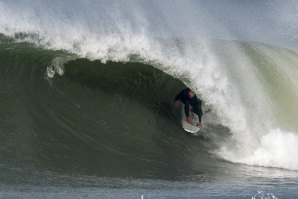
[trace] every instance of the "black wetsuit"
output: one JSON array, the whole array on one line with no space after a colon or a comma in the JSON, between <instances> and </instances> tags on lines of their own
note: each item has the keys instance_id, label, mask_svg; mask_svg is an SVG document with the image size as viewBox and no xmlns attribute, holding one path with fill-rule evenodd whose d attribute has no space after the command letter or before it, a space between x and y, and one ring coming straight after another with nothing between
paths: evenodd
<instances>
[{"instance_id":1,"label":"black wetsuit","mask_svg":"<svg viewBox=\"0 0 298 199\"><path fill-rule=\"evenodd\" d=\"M189 117L189 106L190 104L192 108L191 110L192 112L198 115L200 123L203 113L201 107L202 102L196 95L191 98L190 99L189 94L190 88L184 88L177 96L176 94L175 101L176 101L180 100L184 105L185 113L186 117Z\"/></svg>"}]
</instances>

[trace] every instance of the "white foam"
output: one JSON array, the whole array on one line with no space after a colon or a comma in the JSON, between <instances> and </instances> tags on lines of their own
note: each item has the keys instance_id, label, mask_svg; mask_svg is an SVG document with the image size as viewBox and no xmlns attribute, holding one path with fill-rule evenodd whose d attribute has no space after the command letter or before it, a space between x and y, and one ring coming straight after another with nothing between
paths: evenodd
<instances>
[{"instance_id":1,"label":"white foam","mask_svg":"<svg viewBox=\"0 0 298 199\"><path fill-rule=\"evenodd\" d=\"M68 56L66 57L55 57L52 61L51 65L48 66L46 72L46 76L50 78L53 78L55 74L59 74L57 75L62 76L64 75L64 64L72 60L75 60L76 58L76 56Z\"/></svg>"},{"instance_id":2,"label":"white foam","mask_svg":"<svg viewBox=\"0 0 298 199\"><path fill-rule=\"evenodd\" d=\"M267 193L263 191L257 191L257 192L253 197L252 195L252 199L278 199L278 197L277 197L272 193Z\"/></svg>"},{"instance_id":3,"label":"white foam","mask_svg":"<svg viewBox=\"0 0 298 199\"><path fill-rule=\"evenodd\" d=\"M244 145L236 147L235 146L231 147L224 146L219 153L223 157L231 161L239 163L243 163L251 165L255 165L269 167L283 168L293 170L297 170L298 166L298 159L296 158L297 154L298 139L298 135L288 132L283 132L279 129L274 129L266 134L261 136L259 143L252 147L248 147ZM247 150L242 150L243 147Z\"/></svg>"}]
</instances>

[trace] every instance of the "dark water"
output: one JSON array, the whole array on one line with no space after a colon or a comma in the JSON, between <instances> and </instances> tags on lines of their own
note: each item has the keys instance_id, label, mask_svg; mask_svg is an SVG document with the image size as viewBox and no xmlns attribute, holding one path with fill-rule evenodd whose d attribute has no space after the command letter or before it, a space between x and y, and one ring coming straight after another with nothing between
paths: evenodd
<instances>
[{"instance_id":1,"label":"dark water","mask_svg":"<svg viewBox=\"0 0 298 199\"><path fill-rule=\"evenodd\" d=\"M149 65L138 63L119 63L111 62L104 65L98 61L89 61L85 59L77 59L64 65L66 72L64 76L50 79L45 76L46 68L57 55L64 55L60 52L51 52L39 49L35 49L25 44L18 44L12 45L5 49L6 44L2 44L1 75L1 136L3 143L1 150L3 162L12 165L39 169L60 170L67 173L80 171L93 173L104 176L133 176L137 177L146 176L175 176L202 172L200 164L204 164L208 161L203 161L198 165L191 165L184 163L196 159L209 159L206 147L212 144L206 139L190 137L184 133L180 126L180 110L173 109L173 99L176 93L185 86L177 79L171 77Z\"/></svg>"}]
</instances>

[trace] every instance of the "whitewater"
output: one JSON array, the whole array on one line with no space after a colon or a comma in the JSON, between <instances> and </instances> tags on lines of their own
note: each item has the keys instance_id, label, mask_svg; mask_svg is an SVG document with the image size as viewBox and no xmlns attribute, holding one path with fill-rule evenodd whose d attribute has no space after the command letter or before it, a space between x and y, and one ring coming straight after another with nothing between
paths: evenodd
<instances>
[{"instance_id":1,"label":"whitewater","mask_svg":"<svg viewBox=\"0 0 298 199\"><path fill-rule=\"evenodd\" d=\"M140 96L147 96L145 92L157 92L160 100L173 100L176 90L186 86L192 88L204 102L204 106L212 109L212 120L206 115L205 124L209 132L214 139L204 152L219 161L241 164L245 169L248 165L276 169L283 169L289 172L298 171L298 161L296 157L298 152L298 80L298 54L292 45L287 48L287 43L269 42L263 34L259 40L238 38L235 30L222 23L205 7L203 2L185 1L182 7L176 0L173 4L155 2L129 1L125 2L113 1L50 1L31 1L0 1L0 17L1 51L9 55L17 52L10 49L23 49L24 59L32 52L40 60L41 66L36 66L32 71L41 71L35 78L40 78L49 88L55 88L55 83L68 78L83 82L87 87L101 85L104 93L113 88L124 104L130 106L129 96L135 100L139 100L138 95L131 91L139 86L146 89ZM60 108L61 117L55 121L68 128L77 129L77 134L86 126L92 127L98 124L79 118L70 118L76 111L66 104ZM131 78L128 74L144 70L153 75L146 88L146 73L143 80L135 84L131 81L123 82L131 86L125 90L117 80L112 81L114 77ZM78 101L76 106L83 110L79 96L75 95L77 83L58 83L60 91L67 93L65 88L74 89L68 100ZM122 144L111 145L103 141L101 147L130 158L129 151L121 148ZM149 122L144 124L148 130L157 123L155 117L139 104L135 108L145 115ZM132 152L138 161L160 161L155 155L142 155ZM80 94L88 96L82 102L90 99L93 106L97 106L93 99L98 95L97 91L85 90ZM81 112L76 114L88 115L95 121L98 116L90 109L84 109L85 113ZM295 26L295 21L289 21L282 11L282 17L277 18L289 26ZM96 145L88 135L74 135L82 138L82 142ZM265 3L272 14L279 3ZM118 107L126 118L137 118L142 116L130 114ZM50 98L49 103L59 99L52 98L44 88L39 90ZM136 138L142 143L146 143L145 139L149 139L150 135L142 133L143 138ZM105 114L109 115L109 109L98 106L97 109ZM96 79L101 79L112 84L111 88L103 83L98 83ZM295 41L293 30L289 28L286 32ZM172 126L179 126L179 120L173 120ZM2 62L2 68L9 67L9 62ZM109 140L108 135L102 135L102 140ZM176 13L186 13L179 17L173 17ZM163 106L157 103L149 109ZM298 5L294 2L289 1L293 8ZM121 127L121 121L116 121L115 125ZM163 87L165 96L158 92ZM152 127L152 136L158 136ZM150 142L152 147L162 147ZM75 123L79 124L82 119L82 126L76 126ZM139 144L132 142L135 138L131 138L130 144ZM133 125L129 128L142 129ZM205 144L198 144L197 150ZM27 62L19 62L25 67ZM26 77L25 72L18 75ZM80 72L86 76L80 78ZM286 11L289 7L281 6ZM179 138L174 137L177 144ZM49 110L48 118L52 115ZM168 113L163 112L169 119ZM82 91L86 87L79 87ZM157 167L164 167L156 163ZM109 98L106 94L100 94ZM146 100L141 98L142 103ZM128 124L132 121L127 119Z\"/></svg>"}]
</instances>

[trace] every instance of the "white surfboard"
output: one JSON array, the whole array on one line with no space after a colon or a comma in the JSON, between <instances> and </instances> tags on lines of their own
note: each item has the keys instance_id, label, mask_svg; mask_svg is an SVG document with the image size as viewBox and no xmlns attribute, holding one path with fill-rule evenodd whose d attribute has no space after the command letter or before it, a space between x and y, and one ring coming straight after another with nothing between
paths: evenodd
<instances>
[{"instance_id":1,"label":"white surfboard","mask_svg":"<svg viewBox=\"0 0 298 199\"><path fill-rule=\"evenodd\" d=\"M201 128L195 125L193 125L189 123L186 121L186 117L184 107L183 105L182 110L182 121L181 119L183 129L187 132L192 133L194 134L199 132ZM198 115L197 115L190 111L189 115L193 118L192 119L193 124L197 124L199 123L199 119Z\"/></svg>"}]
</instances>

